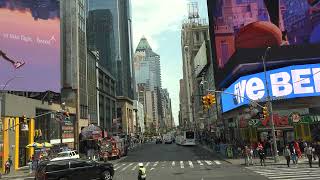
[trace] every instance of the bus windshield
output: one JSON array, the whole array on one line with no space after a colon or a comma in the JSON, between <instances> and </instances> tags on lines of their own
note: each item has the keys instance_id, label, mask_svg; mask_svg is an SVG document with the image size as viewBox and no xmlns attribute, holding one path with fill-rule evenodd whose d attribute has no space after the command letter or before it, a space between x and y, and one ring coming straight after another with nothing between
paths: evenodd
<instances>
[{"instance_id":1,"label":"bus windshield","mask_svg":"<svg viewBox=\"0 0 320 180\"><path fill-rule=\"evenodd\" d=\"M187 132L186 133L186 138L189 139L194 139L194 132L193 131L189 131Z\"/></svg>"}]
</instances>

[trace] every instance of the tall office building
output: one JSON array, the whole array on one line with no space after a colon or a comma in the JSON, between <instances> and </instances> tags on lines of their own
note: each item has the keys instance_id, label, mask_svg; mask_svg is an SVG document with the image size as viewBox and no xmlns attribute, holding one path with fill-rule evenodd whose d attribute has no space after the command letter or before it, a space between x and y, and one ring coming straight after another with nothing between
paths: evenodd
<instances>
[{"instance_id":1,"label":"tall office building","mask_svg":"<svg viewBox=\"0 0 320 180\"><path fill-rule=\"evenodd\" d=\"M132 21L131 16L131 5L130 0L88 0L88 5L89 15L96 16L95 20L99 27L107 30L104 35L103 32L99 33L106 37L95 40L106 44L100 45L96 45L97 48L105 49L104 51L110 53L105 55L110 57L109 61L107 58L108 65L115 63L116 66L108 67L112 73L117 79L117 96L122 96L134 99L135 86L134 85L134 74L132 70L132 56L133 52L132 45L132 29L131 25ZM105 62L103 55L100 51L100 58ZM89 47L92 42L89 39ZM105 46L110 46L111 49L109 49ZM113 70L115 70L116 76L113 71ZM102 41L104 39L107 41ZM97 37L98 35L94 35Z\"/></svg>"},{"instance_id":2,"label":"tall office building","mask_svg":"<svg viewBox=\"0 0 320 180\"><path fill-rule=\"evenodd\" d=\"M163 122L161 118L162 117L161 92L161 77L160 60L160 56L153 51L146 38L142 37L136 49L134 57L134 63L135 79L138 86L139 93L139 98L144 104L146 116L148 119L151 115L153 122L151 126L149 121L146 125L146 128L159 130L160 126ZM141 96L140 90L143 89L146 95ZM140 98L145 97L145 100Z\"/></svg>"},{"instance_id":3,"label":"tall office building","mask_svg":"<svg viewBox=\"0 0 320 180\"><path fill-rule=\"evenodd\" d=\"M102 108L110 110L102 113L107 114L98 118L103 122L108 129L112 123L121 124L119 128L126 134L133 133L133 102L135 89L134 76L132 60L132 39L130 1L126 0L107 0L103 1L99 0L87 0L88 10L88 45L90 49L99 52L99 59L98 63L100 68L109 78L111 84L115 80L116 84L116 100L111 89L112 94L107 92L98 94L103 96L99 103L105 104ZM115 100L117 101L114 115L113 107ZM113 122L116 118L119 122Z\"/></svg>"},{"instance_id":4,"label":"tall office building","mask_svg":"<svg viewBox=\"0 0 320 180\"><path fill-rule=\"evenodd\" d=\"M183 62L183 77L186 96L186 102L185 106L186 112L188 116L186 121L188 126L190 127L194 126L195 121L194 116L195 112L194 111L194 107L193 102L197 95L194 90L195 80L195 72L197 67L194 66L194 59L203 42L208 36L208 24L205 23L205 21L199 18L198 9L198 3L189 3L189 16L187 20L183 23L181 33L181 42Z\"/></svg>"},{"instance_id":5,"label":"tall office building","mask_svg":"<svg viewBox=\"0 0 320 180\"><path fill-rule=\"evenodd\" d=\"M78 136L81 126L85 126L88 125L88 86L87 71L88 73L87 64L87 55L86 32L86 5L84 0L75 0L71 1L61 1L61 23L62 23L61 36L62 42L61 49L62 61L61 59L62 75L61 80L62 86L61 97L63 102L65 102L67 106L75 107L77 116L75 132L75 143L79 143L78 142ZM75 144L76 148L79 144Z\"/></svg>"}]
</instances>

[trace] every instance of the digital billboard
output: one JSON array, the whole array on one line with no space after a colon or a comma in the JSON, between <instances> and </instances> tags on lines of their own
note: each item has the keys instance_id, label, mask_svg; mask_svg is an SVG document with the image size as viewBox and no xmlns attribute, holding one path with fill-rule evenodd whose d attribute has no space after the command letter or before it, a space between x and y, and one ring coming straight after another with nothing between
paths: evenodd
<instances>
[{"instance_id":1,"label":"digital billboard","mask_svg":"<svg viewBox=\"0 0 320 180\"><path fill-rule=\"evenodd\" d=\"M56 92L60 92L60 7L59 0L0 0L0 86L1 90L24 91L42 92L48 90Z\"/></svg>"},{"instance_id":2,"label":"digital billboard","mask_svg":"<svg viewBox=\"0 0 320 180\"><path fill-rule=\"evenodd\" d=\"M267 82L268 86L266 86L265 76L264 72L259 73L250 75L244 76L240 78L228 87L221 95L222 107L222 111L226 112L243 105L249 104L251 100L254 101L265 101L267 96L267 89L268 87L270 98L276 98L287 99L301 97L320 96L320 64L309 64L307 65L295 65L277 69L271 70L266 72Z\"/></svg>"},{"instance_id":3,"label":"digital billboard","mask_svg":"<svg viewBox=\"0 0 320 180\"><path fill-rule=\"evenodd\" d=\"M261 71L261 58L265 53L267 47L272 47L268 53L268 61L272 61L277 62L272 64L276 69L279 64L283 67L295 61L294 64L302 64L306 60L310 63L319 63L309 60L320 57L319 45L320 39L320 0L214 0L216 1L208 0L208 12L209 16L211 41L214 55L214 63L216 83L218 86L223 88L242 75L258 72L259 67Z\"/></svg>"}]
</instances>

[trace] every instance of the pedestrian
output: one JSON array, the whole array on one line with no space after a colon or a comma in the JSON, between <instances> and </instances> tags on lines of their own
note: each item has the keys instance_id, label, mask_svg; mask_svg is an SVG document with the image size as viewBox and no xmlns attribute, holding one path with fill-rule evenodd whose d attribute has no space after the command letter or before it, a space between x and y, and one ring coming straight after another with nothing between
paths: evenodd
<instances>
[{"instance_id":1,"label":"pedestrian","mask_svg":"<svg viewBox=\"0 0 320 180\"><path fill-rule=\"evenodd\" d=\"M297 164L297 154L295 149L293 146L291 154L291 158L293 162L293 164Z\"/></svg>"},{"instance_id":2,"label":"pedestrian","mask_svg":"<svg viewBox=\"0 0 320 180\"><path fill-rule=\"evenodd\" d=\"M312 149L313 149L310 145L309 143L308 145L305 149L305 153L308 159L309 165L311 169L312 167L312 153L313 155Z\"/></svg>"},{"instance_id":3,"label":"pedestrian","mask_svg":"<svg viewBox=\"0 0 320 180\"><path fill-rule=\"evenodd\" d=\"M287 166L290 167L290 155L291 153L288 145L287 144L283 151L283 154L286 159L287 163Z\"/></svg>"},{"instance_id":4,"label":"pedestrian","mask_svg":"<svg viewBox=\"0 0 320 180\"><path fill-rule=\"evenodd\" d=\"M246 166L249 166L249 156L250 150L247 145L246 147L245 145L243 153L244 154L245 162Z\"/></svg>"},{"instance_id":5,"label":"pedestrian","mask_svg":"<svg viewBox=\"0 0 320 180\"><path fill-rule=\"evenodd\" d=\"M319 167L320 167L320 142L318 142L315 147L315 152L314 153L318 158L319 162L318 160L319 165L318 163Z\"/></svg>"},{"instance_id":6,"label":"pedestrian","mask_svg":"<svg viewBox=\"0 0 320 180\"><path fill-rule=\"evenodd\" d=\"M138 176L138 180L146 180L146 169L143 164L144 163L139 163L139 169Z\"/></svg>"},{"instance_id":7,"label":"pedestrian","mask_svg":"<svg viewBox=\"0 0 320 180\"><path fill-rule=\"evenodd\" d=\"M9 174L10 172L10 163L8 159L5 164L5 174Z\"/></svg>"},{"instance_id":8,"label":"pedestrian","mask_svg":"<svg viewBox=\"0 0 320 180\"><path fill-rule=\"evenodd\" d=\"M266 154L265 156L265 151L262 146L259 146L258 149L258 153L260 160L260 161L261 166L266 166L265 162Z\"/></svg>"}]
</instances>

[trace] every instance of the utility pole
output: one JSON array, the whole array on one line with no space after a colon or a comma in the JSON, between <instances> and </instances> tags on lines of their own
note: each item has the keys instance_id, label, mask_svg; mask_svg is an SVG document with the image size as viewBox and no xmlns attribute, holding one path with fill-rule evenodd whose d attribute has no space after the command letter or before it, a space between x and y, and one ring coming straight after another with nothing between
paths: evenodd
<instances>
[{"instance_id":1,"label":"utility pole","mask_svg":"<svg viewBox=\"0 0 320 180\"><path fill-rule=\"evenodd\" d=\"M264 71L265 81L267 97L266 101L268 105L268 110L270 113L269 112L271 123L271 128L273 140L274 157L274 161L277 162L278 162L278 151L276 138L275 129L274 121L273 117L272 100L271 100L269 92L270 92L268 84L267 76L266 63L265 64L267 54L270 49L268 46L263 57L262 58Z\"/></svg>"}]
</instances>

